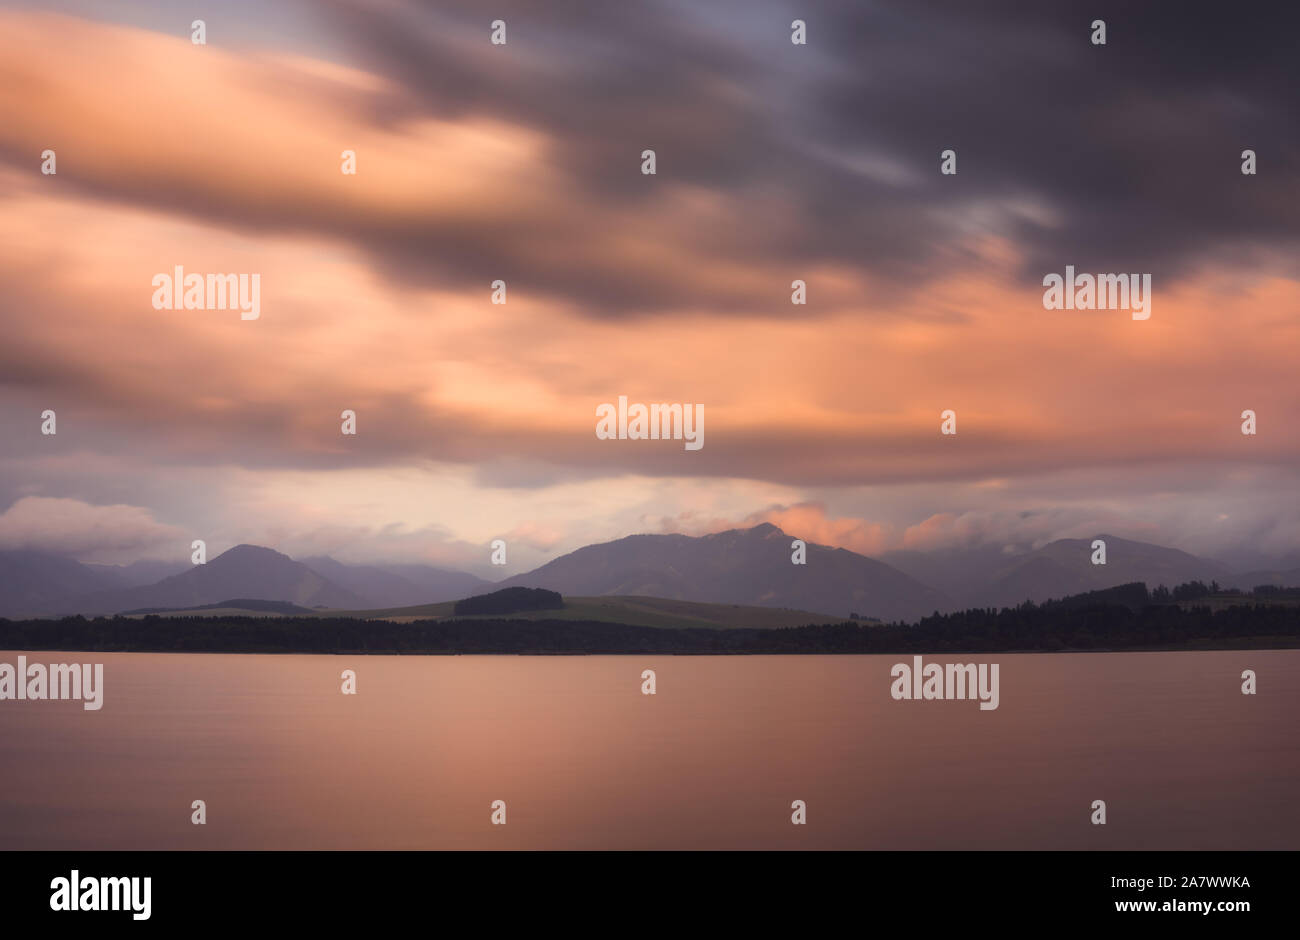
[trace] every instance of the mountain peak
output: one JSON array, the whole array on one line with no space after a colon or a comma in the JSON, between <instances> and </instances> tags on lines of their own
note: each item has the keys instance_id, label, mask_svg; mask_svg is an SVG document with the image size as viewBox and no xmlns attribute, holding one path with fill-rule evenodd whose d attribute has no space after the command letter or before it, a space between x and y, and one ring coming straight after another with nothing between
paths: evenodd
<instances>
[{"instance_id":1,"label":"mountain peak","mask_svg":"<svg viewBox=\"0 0 1300 940\"><path fill-rule=\"evenodd\" d=\"M294 561L290 557L276 550L261 546L246 543L242 543L231 548L217 556L217 559L237 560L241 559L256 560L282 559L286 561Z\"/></svg>"},{"instance_id":2,"label":"mountain peak","mask_svg":"<svg viewBox=\"0 0 1300 940\"><path fill-rule=\"evenodd\" d=\"M193 565L154 584L106 591L84 597L77 605L87 612L95 612L143 609L191 609L220 603L232 598L293 603L302 607L322 606L356 610L366 607L363 598L280 552L263 546L240 544L201 564Z\"/></svg>"},{"instance_id":3,"label":"mountain peak","mask_svg":"<svg viewBox=\"0 0 1300 940\"><path fill-rule=\"evenodd\" d=\"M766 539L780 537L784 537L785 533L777 526L769 522L765 522L749 527L739 527L713 532L698 538L717 540L724 540L740 538L745 539ZM696 538L689 536L679 536L685 538Z\"/></svg>"},{"instance_id":4,"label":"mountain peak","mask_svg":"<svg viewBox=\"0 0 1300 940\"><path fill-rule=\"evenodd\" d=\"M810 546L809 564L793 563L788 537L776 524L764 523L746 528L735 528L698 537L681 535L631 536L612 542L588 546L560 557L532 571L500 581L500 586L544 588L568 596L644 596L686 601L808 610L840 618L856 611L883 620L914 619L932 612L944 603L943 596L888 565L848 551L832 551Z\"/></svg>"}]
</instances>

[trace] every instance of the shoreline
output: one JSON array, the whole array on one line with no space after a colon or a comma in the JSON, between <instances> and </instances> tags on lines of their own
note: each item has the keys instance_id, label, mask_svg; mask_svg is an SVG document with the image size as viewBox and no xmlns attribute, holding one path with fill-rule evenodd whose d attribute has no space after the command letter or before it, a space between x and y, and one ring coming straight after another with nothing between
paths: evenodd
<instances>
[{"instance_id":1,"label":"shoreline","mask_svg":"<svg viewBox=\"0 0 1300 940\"><path fill-rule=\"evenodd\" d=\"M914 649L893 651L751 650L686 651L680 650L522 650L509 652L477 650L379 650L369 649L303 650L134 648L130 649L94 649L48 646L1 649L0 654L59 653L87 654L262 655L359 656L540 656L578 657L583 656L830 656L834 657L867 656L891 657L902 656L925 656L932 657L986 655L1033 655L1141 653L1256 652L1279 652L1300 650L1300 640L1293 645L1213 646L1182 647L1164 646L1059 649L1055 650L1033 649Z\"/></svg>"}]
</instances>

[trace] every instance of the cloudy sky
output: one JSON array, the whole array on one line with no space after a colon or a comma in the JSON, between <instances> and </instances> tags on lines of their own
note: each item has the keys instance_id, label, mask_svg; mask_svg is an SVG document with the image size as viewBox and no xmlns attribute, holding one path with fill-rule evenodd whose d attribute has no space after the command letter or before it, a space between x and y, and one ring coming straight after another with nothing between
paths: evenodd
<instances>
[{"instance_id":1,"label":"cloudy sky","mask_svg":"<svg viewBox=\"0 0 1300 940\"><path fill-rule=\"evenodd\" d=\"M1019 548L1106 531L1251 564L1300 551L1300 254L1299 14L1293 5L1080 3L544 2L472 0L173 4L63 1L0 7L0 547L35 546L94 561L187 557L194 537L216 552L243 541L348 560L430 561L488 573L488 541L508 539L512 574L581 545L638 532L704 532L770 520L806 538L866 552L990 543ZM1151 319L1135 322L1125 310L1044 310L1042 277L1066 268L1152 275ZM179 265L191 272L261 274L261 319L244 322L234 310L154 310L152 278ZM706 445L596 439L595 407L617 400L703 404ZM358 435L340 434L341 410L357 411ZM940 174L940 151L956 150L958 174ZM1257 411L1258 435L1240 434L1242 410ZM957 412L958 434L939 434L942 410ZM489 43L493 18L507 21L507 44ZM1257 151L1258 175L1241 174L1241 151ZM792 280L807 281L807 305L790 304ZM1089 42L1095 18L1107 20L1107 45ZM789 41L794 18L807 21L807 45ZM340 173L341 151L357 152L357 175ZM40 434L43 410L56 410L58 434ZM656 150L657 175L641 174L642 150ZM190 20L202 17L208 44L191 43ZM507 281L508 303L490 303L493 280ZM43 150L57 152L57 175L40 173Z\"/></svg>"}]
</instances>

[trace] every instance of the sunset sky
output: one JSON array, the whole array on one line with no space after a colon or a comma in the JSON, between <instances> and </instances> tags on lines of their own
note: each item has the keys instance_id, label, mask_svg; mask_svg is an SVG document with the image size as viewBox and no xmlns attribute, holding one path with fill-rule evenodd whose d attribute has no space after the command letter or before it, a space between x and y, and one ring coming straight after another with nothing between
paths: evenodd
<instances>
[{"instance_id":1,"label":"sunset sky","mask_svg":"<svg viewBox=\"0 0 1300 940\"><path fill-rule=\"evenodd\" d=\"M1300 140L1296 8L1274 5L1275 30L1203 4L850 2L318 2L122 3L85 1L0 6L0 548L36 547L99 563L188 556L191 539L206 539L210 555L242 542L350 561L425 561L497 576L525 570L579 546L639 532L704 533L769 520L806 539L869 553L991 543L1021 549L1104 531L1253 565L1300 552ZM596 439L595 408L618 397L704 405L706 445ZM261 319L243 322L236 310L154 310L151 278L178 265L198 273L260 273ZM1151 319L1135 322L1125 310L1044 310L1042 278L1066 269L1151 274ZM487 565L493 538L512 547L506 571ZM956 150L958 174L940 175L940 151ZM357 411L358 435L340 434L341 410ZM1088 41L1093 19L1107 20L1107 45ZM792 19L807 20L807 45L790 43ZM494 18L507 21L507 45L488 42ZM958 434L939 434L942 410L957 412ZM808 304L790 304L792 280L807 281ZM1257 151L1258 175L1241 174L1241 151ZM1258 435L1240 433L1242 410L1258 413ZM192 19L206 19L207 45L190 42ZM58 434L40 434L43 410L57 411ZM642 150L656 150L657 175L641 174ZM357 152L357 175L340 173L340 153ZM43 150L57 152L57 175L41 174ZM490 303L495 279L508 282L508 303Z\"/></svg>"}]
</instances>

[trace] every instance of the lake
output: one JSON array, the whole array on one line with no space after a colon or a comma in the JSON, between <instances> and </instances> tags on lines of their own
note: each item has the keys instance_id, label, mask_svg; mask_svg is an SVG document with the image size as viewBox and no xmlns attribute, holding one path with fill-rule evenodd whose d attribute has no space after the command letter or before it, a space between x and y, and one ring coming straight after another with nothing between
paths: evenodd
<instances>
[{"instance_id":1,"label":"lake","mask_svg":"<svg viewBox=\"0 0 1300 940\"><path fill-rule=\"evenodd\" d=\"M891 666L912 656L333 656L26 652L29 663L104 663L103 708L89 712L77 701L0 701L0 849L1294 849L1300 846L1300 650L1204 652L936 655L925 662L1000 663L999 707L981 711L978 701L897 701L891 698ZM1241 694L1243 669L1257 672L1258 695ZM340 694L344 669L356 670L357 695ZM1093 800L1106 801L1107 825L1090 824ZM642 670L656 670L656 695L642 695ZM207 825L191 824L193 800L206 801ZM506 826L490 824L494 800L506 801ZM807 825L790 824L794 800L805 801Z\"/></svg>"}]
</instances>

